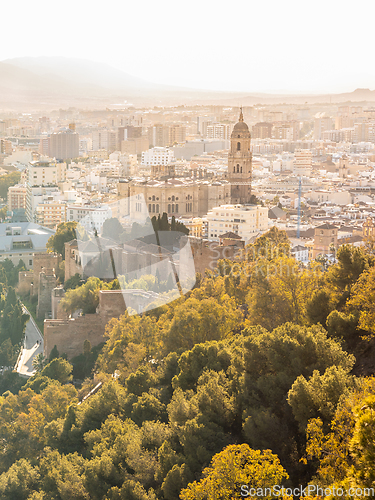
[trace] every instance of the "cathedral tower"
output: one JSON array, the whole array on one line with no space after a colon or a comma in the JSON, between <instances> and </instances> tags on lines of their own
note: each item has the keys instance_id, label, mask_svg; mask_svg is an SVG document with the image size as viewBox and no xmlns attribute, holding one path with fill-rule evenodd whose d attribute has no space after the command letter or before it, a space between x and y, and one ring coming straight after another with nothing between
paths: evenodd
<instances>
[{"instance_id":1,"label":"cathedral tower","mask_svg":"<svg viewBox=\"0 0 375 500\"><path fill-rule=\"evenodd\" d=\"M234 127L231 136L231 146L228 155L228 179L231 185L231 204L246 204L250 203L251 191L252 169L252 154L250 150L251 135L248 126L243 120L242 108L241 108L239 120Z\"/></svg>"}]
</instances>

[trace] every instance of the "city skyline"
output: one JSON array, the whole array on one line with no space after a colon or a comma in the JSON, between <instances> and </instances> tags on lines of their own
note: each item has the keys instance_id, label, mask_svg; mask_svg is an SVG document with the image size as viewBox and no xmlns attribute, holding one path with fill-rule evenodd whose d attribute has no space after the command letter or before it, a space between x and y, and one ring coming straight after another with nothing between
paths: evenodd
<instances>
[{"instance_id":1,"label":"city skyline","mask_svg":"<svg viewBox=\"0 0 375 500\"><path fill-rule=\"evenodd\" d=\"M371 44L371 15L375 7L364 0L357 2L355 10L336 1L325 3L320 0L314 3L314 8L302 11L299 3L293 0L281 3L274 1L266 3L238 2L235 7L218 5L211 1L200 3L196 1L178 5L168 0L156 3L148 1L138 4L126 3L120 6L111 0L100 9L85 0L77 4L68 0L57 13L45 0L40 0L30 4L21 0L15 22L4 23L1 34L0 61L23 57L55 57L80 58L107 64L140 79L159 84L205 90L282 93L333 93L348 92L358 88L375 88L375 72L369 64L369 48ZM3 8L5 18L12 19L16 15L7 3Z\"/></svg>"}]
</instances>

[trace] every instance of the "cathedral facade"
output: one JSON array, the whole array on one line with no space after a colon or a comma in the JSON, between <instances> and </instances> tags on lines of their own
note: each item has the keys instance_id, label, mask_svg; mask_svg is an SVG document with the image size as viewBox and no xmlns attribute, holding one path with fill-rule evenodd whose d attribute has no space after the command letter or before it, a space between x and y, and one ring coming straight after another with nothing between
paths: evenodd
<instances>
[{"instance_id":1,"label":"cathedral facade","mask_svg":"<svg viewBox=\"0 0 375 500\"><path fill-rule=\"evenodd\" d=\"M230 150L228 154L228 179L231 186L231 204L249 204L251 196L252 166L252 154L250 150L251 135L248 126L243 119L242 107L241 109L239 119L234 127L231 136L231 143Z\"/></svg>"}]
</instances>

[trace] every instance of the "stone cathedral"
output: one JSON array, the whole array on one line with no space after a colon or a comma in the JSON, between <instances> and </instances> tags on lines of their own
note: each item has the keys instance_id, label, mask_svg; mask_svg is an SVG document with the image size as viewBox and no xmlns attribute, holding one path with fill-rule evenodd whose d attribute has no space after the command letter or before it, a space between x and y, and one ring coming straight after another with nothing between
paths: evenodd
<instances>
[{"instance_id":1,"label":"stone cathedral","mask_svg":"<svg viewBox=\"0 0 375 500\"><path fill-rule=\"evenodd\" d=\"M252 154L250 150L251 135L248 126L243 119L243 113L241 108L239 120L234 127L231 136L231 146L228 155L228 179L231 185L231 204L246 204L250 203L251 193L252 169Z\"/></svg>"}]
</instances>

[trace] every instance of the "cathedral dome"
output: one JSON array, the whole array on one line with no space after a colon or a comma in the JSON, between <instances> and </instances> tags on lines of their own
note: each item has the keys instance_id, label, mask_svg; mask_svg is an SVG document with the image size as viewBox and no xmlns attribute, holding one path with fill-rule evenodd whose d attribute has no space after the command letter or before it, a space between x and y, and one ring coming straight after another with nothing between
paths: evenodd
<instances>
[{"instance_id":1,"label":"cathedral dome","mask_svg":"<svg viewBox=\"0 0 375 500\"><path fill-rule=\"evenodd\" d=\"M245 122L241 121L240 121L236 123L233 129L233 132L249 132L249 130L248 126Z\"/></svg>"},{"instance_id":2,"label":"cathedral dome","mask_svg":"<svg viewBox=\"0 0 375 500\"><path fill-rule=\"evenodd\" d=\"M242 108L241 109L239 119L239 120L235 125L232 132L231 137L232 139L239 138L250 138L250 132L247 124L243 121L243 117Z\"/></svg>"}]
</instances>

